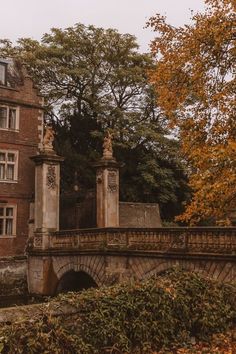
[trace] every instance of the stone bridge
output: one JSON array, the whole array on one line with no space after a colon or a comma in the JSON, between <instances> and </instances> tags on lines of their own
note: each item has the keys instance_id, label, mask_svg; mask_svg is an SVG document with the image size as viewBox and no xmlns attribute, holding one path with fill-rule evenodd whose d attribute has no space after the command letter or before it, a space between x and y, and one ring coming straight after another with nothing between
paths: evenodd
<instances>
[{"instance_id":1,"label":"stone bridge","mask_svg":"<svg viewBox=\"0 0 236 354\"><path fill-rule=\"evenodd\" d=\"M35 234L34 240L28 252L28 280L30 293L46 295L53 295L61 291L72 290L78 290L94 286L110 285L118 282L129 281L133 279L144 279L163 272L175 266L179 266L186 270L199 272L219 281L232 283L236 281L236 227L222 228L185 228L176 228L136 229L112 228L63 231L51 233Z\"/></svg>"}]
</instances>

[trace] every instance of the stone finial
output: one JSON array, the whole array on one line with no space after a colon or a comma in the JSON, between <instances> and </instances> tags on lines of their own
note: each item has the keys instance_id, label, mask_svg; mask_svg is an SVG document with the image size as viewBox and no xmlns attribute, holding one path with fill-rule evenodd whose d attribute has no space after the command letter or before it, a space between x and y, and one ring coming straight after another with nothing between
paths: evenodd
<instances>
[{"instance_id":1,"label":"stone finial","mask_svg":"<svg viewBox=\"0 0 236 354\"><path fill-rule=\"evenodd\" d=\"M112 134L108 131L107 130L105 137L104 136L103 149L103 157L106 158L111 158L113 157L112 140Z\"/></svg>"},{"instance_id":2,"label":"stone finial","mask_svg":"<svg viewBox=\"0 0 236 354\"><path fill-rule=\"evenodd\" d=\"M46 151L53 151L53 144L55 132L53 131L52 127L48 126L45 128L45 132L43 140L43 150Z\"/></svg>"}]
</instances>

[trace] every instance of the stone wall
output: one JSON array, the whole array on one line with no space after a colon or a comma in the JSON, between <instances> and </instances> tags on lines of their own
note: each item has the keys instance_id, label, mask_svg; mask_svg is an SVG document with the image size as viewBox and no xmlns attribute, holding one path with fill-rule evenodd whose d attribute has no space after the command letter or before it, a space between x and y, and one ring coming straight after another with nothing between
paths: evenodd
<instances>
[{"instance_id":1,"label":"stone wall","mask_svg":"<svg viewBox=\"0 0 236 354\"><path fill-rule=\"evenodd\" d=\"M87 228L92 228L96 227L96 204L94 196L91 192L82 203L77 203L75 199L71 198L65 198L61 200L60 207L60 229L63 230ZM120 227L133 227L137 228L162 227L161 222L159 206L157 203L143 203L123 202L119 202L119 219Z\"/></svg>"},{"instance_id":2,"label":"stone wall","mask_svg":"<svg viewBox=\"0 0 236 354\"><path fill-rule=\"evenodd\" d=\"M161 221L160 214L159 205L155 203L139 203L123 202L119 202L119 209L120 217L119 222L121 227L149 228L161 227Z\"/></svg>"},{"instance_id":3,"label":"stone wall","mask_svg":"<svg viewBox=\"0 0 236 354\"><path fill-rule=\"evenodd\" d=\"M28 293L27 286L27 258L22 256L23 257L6 257L0 258L0 304L5 297L14 296L23 296Z\"/></svg>"}]
</instances>

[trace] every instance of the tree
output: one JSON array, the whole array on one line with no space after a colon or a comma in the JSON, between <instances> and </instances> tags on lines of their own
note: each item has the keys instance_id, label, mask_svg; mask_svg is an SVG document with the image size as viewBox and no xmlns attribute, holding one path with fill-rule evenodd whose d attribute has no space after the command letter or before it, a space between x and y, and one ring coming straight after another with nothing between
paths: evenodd
<instances>
[{"instance_id":1,"label":"tree","mask_svg":"<svg viewBox=\"0 0 236 354\"><path fill-rule=\"evenodd\" d=\"M157 65L150 73L150 81L154 84L157 97L157 103L168 118L170 126L178 132L183 154L190 164L190 184L194 191L192 201L187 207L184 213L179 219L195 224L202 220L212 217L218 220L223 220L227 223L227 211L236 203L236 161L235 157L236 149L236 114L235 103L236 81L235 77L236 67L236 4L235 0L206 0L206 8L204 13L198 13L193 16L191 24L176 28L166 23L166 19L158 15L150 19L149 24L158 34L152 45L152 51L157 59Z\"/></svg>"},{"instance_id":2,"label":"tree","mask_svg":"<svg viewBox=\"0 0 236 354\"><path fill-rule=\"evenodd\" d=\"M57 152L66 157L65 163L62 173L64 190L68 190L74 183L74 177L78 179L81 189L85 190L95 185L94 171L91 167L91 163L101 156L102 139L105 131L110 128L114 136L114 145L115 155L125 164L121 174L121 196L123 200L136 201L151 201L170 206L169 216L176 212L177 206L185 198L186 184L186 179L181 162L178 158L178 149L176 141L165 136L168 132L165 123L165 118L158 110L153 89L147 79L147 70L153 68L153 60L150 55L139 53L135 38L128 34L119 34L116 30L97 28L78 24L64 30L53 28L50 34L45 34L41 42L30 39L21 39L15 47L7 41L3 41L0 55L14 56L22 61L47 100L48 118L54 126L57 133Z\"/></svg>"}]
</instances>

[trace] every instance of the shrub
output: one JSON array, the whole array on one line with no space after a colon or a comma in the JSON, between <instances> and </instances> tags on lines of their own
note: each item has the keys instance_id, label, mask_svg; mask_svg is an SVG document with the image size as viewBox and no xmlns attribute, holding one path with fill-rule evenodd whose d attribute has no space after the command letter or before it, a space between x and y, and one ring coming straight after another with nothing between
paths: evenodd
<instances>
[{"instance_id":1,"label":"shrub","mask_svg":"<svg viewBox=\"0 0 236 354\"><path fill-rule=\"evenodd\" d=\"M90 289L81 293L72 293L61 295L52 301L55 303L71 305L77 309L77 314L72 317L64 316L57 318L51 316L44 304L44 313L33 320L22 320L10 325L0 327L1 348L0 353L79 353L83 354L108 352L113 353L149 353L165 348L182 345L189 342L192 336L201 339L209 339L211 335L228 329L235 319L235 310L230 302L232 291L236 292L235 288L220 284L193 273L188 273L175 269L163 275L140 283L124 284L96 289Z\"/></svg>"}]
</instances>

